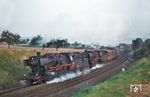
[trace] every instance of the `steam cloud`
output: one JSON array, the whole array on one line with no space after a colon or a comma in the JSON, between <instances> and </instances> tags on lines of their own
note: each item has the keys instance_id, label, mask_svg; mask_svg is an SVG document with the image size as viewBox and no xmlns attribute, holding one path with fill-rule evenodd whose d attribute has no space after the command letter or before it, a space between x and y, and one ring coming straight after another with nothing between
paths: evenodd
<instances>
[{"instance_id":1,"label":"steam cloud","mask_svg":"<svg viewBox=\"0 0 150 97\"><path fill-rule=\"evenodd\" d=\"M49 84L56 83L63 82L67 80L69 80L79 76L87 74L92 70L103 67L105 65L103 64L96 64L95 66L88 70L89 69L82 71L84 72L79 71L70 73L68 73L57 78L52 79L54 80L48 81L45 83Z\"/></svg>"}]
</instances>

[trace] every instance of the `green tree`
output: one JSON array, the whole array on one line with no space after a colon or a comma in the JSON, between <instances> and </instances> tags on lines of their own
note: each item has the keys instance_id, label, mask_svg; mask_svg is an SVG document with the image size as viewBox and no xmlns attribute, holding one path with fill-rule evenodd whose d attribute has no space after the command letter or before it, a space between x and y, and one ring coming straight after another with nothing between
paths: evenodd
<instances>
[{"instance_id":1,"label":"green tree","mask_svg":"<svg viewBox=\"0 0 150 97\"><path fill-rule=\"evenodd\" d=\"M143 44L143 42L141 38L136 38L136 40L133 40L132 43L133 50L140 49L141 49L141 48Z\"/></svg>"},{"instance_id":2,"label":"green tree","mask_svg":"<svg viewBox=\"0 0 150 97\"><path fill-rule=\"evenodd\" d=\"M75 42L71 44L74 48L78 48L80 44L80 42L79 44L76 40Z\"/></svg>"},{"instance_id":3,"label":"green tree","mask_svg":"<svg viewBox=\"0 0 150 97\"><path fill-rule=\"evenodd\" d=\"M150 49L150 39L146 39L144 43L144 46Z\"/></svg>"},{"instance_id":4,"label":"green tree","mask_svg":"<svg viewBox=\"0 0 150 97\"><path fill-rule=\"evenodd\" d=\"M150 39L146 39L143 46L143 52L144 56L147 56L145 57L150 56Z\"/></svg>"},{"instance_id":5,"label":"green tree","mask_svg":"<svg viewBox=\"0 0 150 97\"><path fill-rule=\"evenodd\" d=\"M23 44L27 44L29 41L29 39L20 39L20 43Z\"/></svg>"},{"instance_id":6,"label":"green tree","mask_svg":"<svg viewBox=\"0 0 150 97\"><path fill-rule=\"evenodd\" d=\"M20 35L18 34L14 34L11 32L7 30L8 31L3 30L5 31L2 31L1 38L1 42L6 42L8 44L8 48L10 48L10 45L16 43L16 44L19 43L20 39Z\"/></svg>"},{"instance_id":7,"label":"green tree","mask_svg":"<svg viewBox=\"0 0 150 97\"><path fill-rule=\"evenodd\" d=\"M70 45L74 48L86 48L88 46L86 44L80 43L76 41Z\"/></svg>"},{"instance_id":8,"label":"green tree","mask_svg":"<svg viewBox=\"0 0 150 97\"><path fill-rule=\"evenodd\" d=\"M43 38L39 35L35 36L34 36L31 40L29 44L31 45L29 46L39 46L41 43Z\"/></svg>"},{"instance_id":9,"label":"green tree","mask_svg":"<svg viewBox=\"0 0 150 97\"><path fill-rule=\"evenodd\" d=\"M47 43L47 47L55 47L57 51L60 47L69 47L70 44L67 39L53 39L48 42Z\"/></svg>"},{"instance_id":10,"label":"green tree","mask_svg":"<svg viewBox=\"0 0 150 97\"><path fill-rule=\"evenodd\" d=\"M16 33L17 34L13 34L13 42L17 44L21 43L20 42L21 35L20 37L20 35Z\"/></svg>"}]
</instances>

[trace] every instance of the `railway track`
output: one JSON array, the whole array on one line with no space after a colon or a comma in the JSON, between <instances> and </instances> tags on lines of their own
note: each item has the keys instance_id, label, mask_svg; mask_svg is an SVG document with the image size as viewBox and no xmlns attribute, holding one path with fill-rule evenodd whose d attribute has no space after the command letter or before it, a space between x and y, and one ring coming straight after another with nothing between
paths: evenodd
<instances>
[{"instance_id":1,"label":"railway track","mask_svg":"<svg viewBox=\"0 0 150 97\"><path fill-rule=\"evenodd\" d=\"M0 94L1 97L22 97L20 96L25 97L46 97L53 94L57 93L57 92L73 86L80 83L96 77L105 73L106 73L114 68L119 67L119 65L126 61L128 59L125 57L120 57L115 60L114 60L106 65L102 68L97 69L90 72L89 74L80 76L80 77L75 78L71 80L66 81L62 83L52 84L48 85L46 84L42 84L34 86L24 88L16 89L1 93Z\"/></svg>"},{"instance_id":2,"label":"railway track","mask_svg":"<svg viewBox=\"0 0 150 97\"><path fill-rule=\"evenodd\" d=\"M73 80L71 80L67 82L65 82L59 85L57 85L54 87L45 89L42 91L41 91L37 94L38 93L34 94L34 93L30 95L27 96L30 97L46 97L52 94L54 94L59 91L60 91L69 87L71 87L75 85L90 79L94 78L103 73L105 73L110 70L114 68L119 64L122 64L124 62L125 58L122 58L120 62L117 61L110 65L108 65L104 68L102 69L104 70L96 70L85 76L82 76L77 78Z\"/></svg>"}]
</instances>

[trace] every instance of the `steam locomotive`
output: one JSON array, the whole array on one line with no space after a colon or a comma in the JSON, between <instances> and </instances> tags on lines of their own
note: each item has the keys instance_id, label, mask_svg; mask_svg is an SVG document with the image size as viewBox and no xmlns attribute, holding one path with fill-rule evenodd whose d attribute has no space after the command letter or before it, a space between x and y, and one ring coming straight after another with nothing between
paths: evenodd
<instances>
[{"instance_id":1,"label":"steam locomotive","mask_svg":"<svg viewBox=\"0 0 150 97\"><path fill-rule=\"evenodd\" d=\"M49 54L41 55L40 52L37 52L37 56L28 57L30 58L23 61L25 65L30 67L32 71L32 72L27 75L24 75L22 79L21 80L21 84L26 86L31 85L37 83L42 83L46 81L49 81L64 74L71 72L81 71L92 68L94 66L97 64L104 63L114 59L119 55L118 50L114 49L112 50L108 50L105 49L101 50L97 50L89 51L85 50L84 52L73 52L63 53Z\"/></svg>"}]
</instances>

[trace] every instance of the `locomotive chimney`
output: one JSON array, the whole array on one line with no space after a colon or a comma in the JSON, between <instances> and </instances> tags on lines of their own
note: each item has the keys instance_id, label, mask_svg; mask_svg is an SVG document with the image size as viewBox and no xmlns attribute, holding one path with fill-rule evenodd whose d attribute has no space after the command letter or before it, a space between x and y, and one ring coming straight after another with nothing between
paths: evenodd
<instances>
[{"instance_id":1,"label":"locomotive chimney","mask_svg":"<svg viewBox=\"0 0 150 97\"><path fill-rule=\"evenodd\" d=\"M37 56L41 56L41 52L37 52Z\"/></svg>"}]
</instances>

